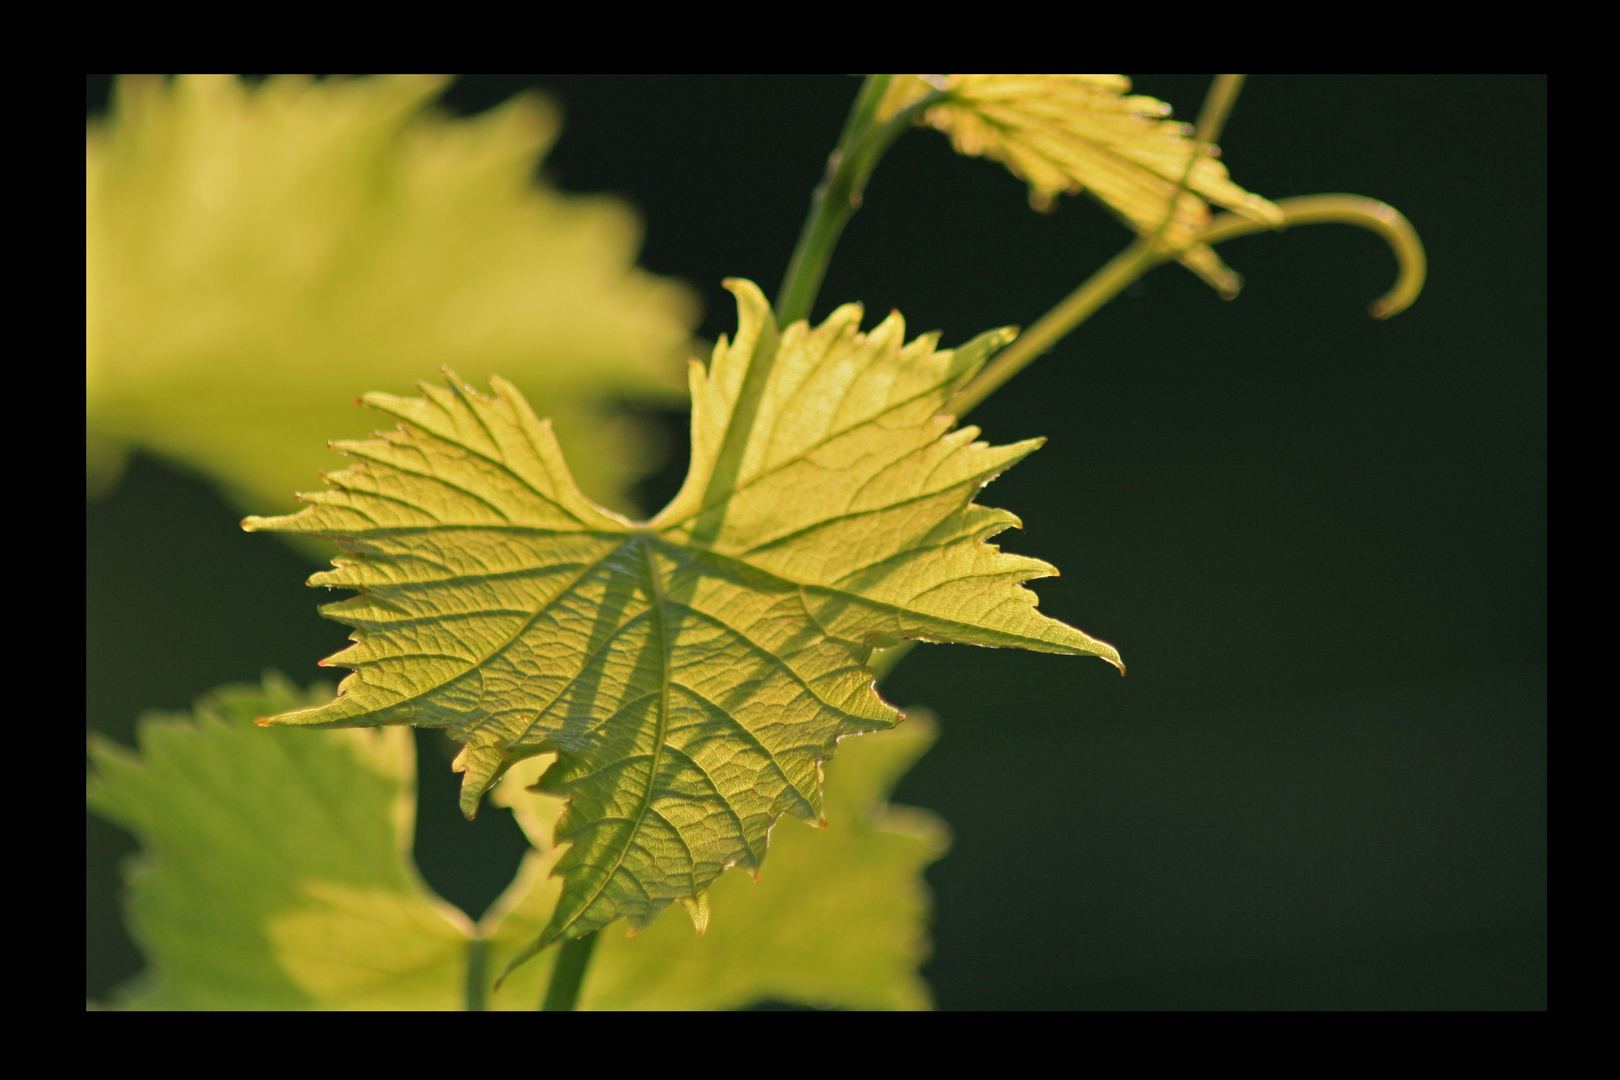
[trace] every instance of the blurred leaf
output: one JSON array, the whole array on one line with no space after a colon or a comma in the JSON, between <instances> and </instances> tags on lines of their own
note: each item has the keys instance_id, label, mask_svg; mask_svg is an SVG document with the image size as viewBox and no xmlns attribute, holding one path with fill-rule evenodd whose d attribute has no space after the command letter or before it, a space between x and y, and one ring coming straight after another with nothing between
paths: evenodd
<instances>
[{"instance_id":1,"label":"blurred leaf","mask_svg":"<svg viewBox=\"0 0 1620 1080\"><path fill-rule=\"evenodd\" d=\"M333 436L367 434L370 421L350 404L368 389L406 389L445 366L506 373L554 418L584 488L623 510L625 485L654 463L656 448L637 426L603 412L617 397L679 398L679 367L697 311L687 288L632 268L641 230L627 207L613 199L562 195L535 183L536 164L558 133L556 110L541 98L525 95L469 120L444 119L428 107L446 80L428 75L324 80L279 75L253 87L231 76L120 79L110 119L87 135L87 477L92 493L115 483L126 448L140 445L217 477L245 506L293 508L292 492L313 486L317 469L335 463L322 449Z\"/></svg>"},{"instance_id":2,"label":"blurred leaf","mask_svg":"<svg viewBox=\"0 0 1620 1080\"><path fill-rule=\"evenodd\" d=\"M409 858L415 815L414 748L405 729L309 733L258 729L252 718L329 698L330 689L301 693L279 678L268 677L262 687L229 686L200 701L193 715L148 715L139 723L139 754L93 737L89 804L99 813L136 834L143 853L130 876L129 923L149 963L144 988L125 1003L138 1008L223 1009L455 1009L463 999L469 920L425 889Z\"/></svg>"},{"instance_id":3,"label":"blurred leaf","mask_svg":"<svg viewBox=\"0 0 1620 1080\"><path fill-rule=\"evenodd\" d=\"M194 714L143 717L138 755L101 740L92 745L91 806L139 835L143 854L131 877L130 921L151 967L122 1005L158 1009L459 1009L465 1000L472 928L464 915L428 892L409 861L415 790L413 743L404 729L299 732L255 727L253 716L330 696L320 688L307 695L271 676L262 687L226 687L200 702ZM925 717L847 748L827 773L828 829L784 828L776 839L771 869L759 884L735 874L716 887L726 914L700 939L678 920L666 920L633 939L613 937L599 945L586 987L586 1008L731 1008L766 999L845 1008L918 1008L930 1001L915 968L926 956L927 897L919 873L944 851L945 827L926 812L885 805L886 791L934 739ZM522 789L550 759L537 757L511 771L495 797L514 812L537 848L482 926L497 964L527 944L550 917L561 883L546 876L556 857L550 833L562 801ZM488 1002L495 1009L534 1009L550 971L549 955L515 974Z\"/></svg>"},{"instance_id":4,"label":"blurred leaf","mask_svg":"<svg viewBox=\"0 0 1620 1080\"><path fill-rule=\"evenodd\" d=\"M945 131L958 153L997 160L1030 185L1030 202L1038 211L1051 209L1057 195L1089 192L1142 236L1152 236L1162 225L1197 147L1190 126L1169 120L1170 106L1149 96L1129 95L1130 81L1122 75L988 75L954 74L946 76L897 75L879 109L879 118L888 117L939 87L949 91L946 100L927 109L918 121ZM1197 159L1164 235L1165 243L1185 250L1179 259L1218 291L1234 295L1241 283L1208 246L1192 243L1210 221L1207 200L1269 225L1281 225L1282 215L1273 204L1231 183L1226 168L1210 153Z\"/></svg>"},{"instance_id":5,"label":"blurred leaf","mask_svg":"<svg viewBox=\"0 0 1620 1080\"><path fill-rule=\"evenodd\" d=\"M295 517L247 519L243 525L336 540L344 553L310 584L360 592L322 612L356 628L353 645L326 662L352 668L331 704L274 717L281 724L363 726L410 723L444 728L465 746L456 761L467 815L511 762L547 752L560 754L541 783L570 802L556 833L573 844L557 864L565 892L531 952L560 937L579 937L624 916L640 929L676 900L688 905L701 930L706 890L731 865L759 869L776 821L784 812L813 822L821 816L821 766L844 736L891 727L899 714L877 696L868 662L873 649L913 639L1097 656L1119 664L1114 648L1038 613L1025 581L1054 573L1050 565L984 543L1019 520L969 502L986 483L1039 446L1039 439L993 449L938 410L1011 334L993 330L956 351L936 350L933 334L907 344L898 312L864 335L859 305L845 305L814 330L800 320L779 335L765 298L752 283L731 281L740 309L737 342L717 344L709 369L692 362L692 467L680 494L647 525L637 525L595 507L576 490L550 429L502 379L489 399L456 381L411 399L369 393L366 402L401 421L400 430L377 440L337 444L357 461Z\"/></svg>"}]
</instances>

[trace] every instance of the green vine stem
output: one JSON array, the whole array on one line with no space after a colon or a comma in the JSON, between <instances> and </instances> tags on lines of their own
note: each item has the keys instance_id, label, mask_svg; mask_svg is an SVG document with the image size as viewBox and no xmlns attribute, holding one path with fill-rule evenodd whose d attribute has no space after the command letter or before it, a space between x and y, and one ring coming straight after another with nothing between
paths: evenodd
<instances>
[{"instance_id":1,"label":"green vine stem","mask_svg":"<svg viewBox=\"0 0 1620 1080\"><path fill-rule=\"evenodd\" d=\"M1092 276L1003 350L965 387L951 399L944 411L960 419L1030 363L1046 352L1106 303L1167 257L1154 249L1154 238L1139 238Z\"/></svg>"},{"instance_id":2,"label":"green vine stem","mask_svg":"<svg viewBox=\"0 0 1620 1080\"><path fill-rule=\"evenodd\" d=\"M1245 74L1217 74L1201 106L1199 117L1194 128L1186 166L1168 203L1164 219L1151 237L1150 242L1156 247L1173 220L1182 198L1190 184L1198 161L1214 152L1214 147L1234 106L1246 78Z\"/></svg>"},{"instance_id":3,"label":"green vine stem","mask_svg":"<svg viewBox=\"0 0 1620 1080\"><path fill-rule=\"evenodd\" d=\"M467 971L464 998L464 1011L484 1011L488 1010L489 979L488 975L489 943L485 938L477 937L467 943Z\"/></svg>"},{"instance_id":4,"label":"green vine stem","mask_svg":"<svg viewBox=\"0 0 1620 1080\"><path fill-rule=\"evenodd\" d=\"M597 930L578 938L565 940L559 947L559 952L549 985L541 1006L541 1011L573 1011L576 1006L587 969L600 932Z\"/></svg>"},{"instance_id":5,"label":"green vine stem","mask_svg":"<svg viewBox=\"0 0 1620 1080\"><path fill-rule=\"evenodd\" d=\"M893 75L869 75L856 99L839 145L829 158L826 178L812 195L812 207L784 277L774 309L779 327L809 316L833 252L845 226L861 204L866 183L887 149L910 127L915 117L947 96L938 90L908 105L882 124L877 124L876 111L892 79Z\"/></svg>"}]
</instances>

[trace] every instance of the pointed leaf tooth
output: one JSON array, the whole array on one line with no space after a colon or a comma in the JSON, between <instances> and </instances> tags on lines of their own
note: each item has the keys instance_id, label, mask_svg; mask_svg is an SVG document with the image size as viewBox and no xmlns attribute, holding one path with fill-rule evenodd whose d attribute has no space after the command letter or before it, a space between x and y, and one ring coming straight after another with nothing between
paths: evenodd
<instances>
[{"instance_id":1,"label":"pointed leaf tooth","mask_svg":"<svg viewBox=\"0 0 1620 1080\"><path fill-rule=\"evenodd\" d=\"M702 937L708 929L711 914L707 889L700 891L695 897L682 898L680 902L691 919L697 936Z\"/></svg>"}]
</instances>

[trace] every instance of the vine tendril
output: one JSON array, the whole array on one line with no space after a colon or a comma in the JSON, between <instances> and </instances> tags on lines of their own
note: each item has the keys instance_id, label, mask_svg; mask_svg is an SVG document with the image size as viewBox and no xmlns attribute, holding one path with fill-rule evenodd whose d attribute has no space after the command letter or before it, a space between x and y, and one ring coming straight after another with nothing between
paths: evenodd
<instances>
[{"instance_id":1,"label":"vine tendril","mask_svg":"<svg viewBox=\"0 0 1620 1080\"><path fill-rule=\"evenodd\" d=\"M1375 232L1387 242L1395 255L1399 266L1398 278L1392 289L1370 305L1369 314L1376 319L1386 319L1410 307L1422 290L1426 276L1426 255L1418 235L1408 220L1396 209L1378 200L1349 194L1322 194L1276 200L1275 204L1284 214L1284 223L1279 229L1305 224L1338 223L1357 225ZM1199 238L1211 245L1253 233L1273 231L1271 227L1233 213L1224 213L1215 217Z\"/></svg>"}]
</instances>

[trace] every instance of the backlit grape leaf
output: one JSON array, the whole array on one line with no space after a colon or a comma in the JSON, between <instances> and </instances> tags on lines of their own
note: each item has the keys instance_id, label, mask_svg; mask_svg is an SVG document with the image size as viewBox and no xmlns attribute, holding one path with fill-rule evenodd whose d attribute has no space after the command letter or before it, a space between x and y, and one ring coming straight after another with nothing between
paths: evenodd
<instances>
[{"instance_id":1,"label":"backlit grape leaf","mask_svg":"<svg viewBox=\"0 0 1620 1080\"><path fill-rule=\"evenodd\" d=\"M937 350L933 334L906 343L898 312L864 335L857 304L839 308L819 328L796 322L779 334L764 297L751 282L730 282L740 304L737 340L717 344L709 367L692 362L692 470L673 502L641 525L596 507L575 488L550 429L507 382L494 378L495 397L483 397L456 380L410 399L370 393L365 401L400 421L399 430L375 440L336 444L356 461L294 517L246 519L244 528L286 531L336 540L344 553L310 584L358 591L322 612L355 628L354 644L328 661L352 669L331 704L273 717L274 724L363 726L410 723L445 728L461 743L462 807L468 815L511 762L549 751L560 755L540 783L570 801L557 826L564 893L534 948L591 932L622 916L642 928L675 900L701 910L708 887L731 865L758 869L778 817L821 818L821 766L844 736L891 727L899 714L877 696L868 662L873 648L911 639L1099 656L1119 665L1114 648L1039 613L1023 582L1056 572L1047 564L985 543L1018 519L970 502L981 486L1040 445L1038 440L991 448L938 410L1011 335L995 330L956 350Z\"/></svg>"},{"instance_id":2,"label":"backlit grape leaf","mask_svg":"<svg viewBox=\"0 0 1620 1080\"><path fill-rule=\"evenodd\" d=\"M130 878L129 918L150 967L120 1006L150 1009L460 1009L473 1000L498 1009L533 1010L550 976L550 954L519 970L493 995L487 985L506 958L527 946L548 920L560 891L550 833L562 800L522 790L549 758L523 761L507 775L494 798L514 811L538 848L478 928L424 887L410 860L415 784L414 744L405 729L309 731L255 728L251 717L331 697L319 687L306 696L273 675L262 686L227 687L202 700L193 714L142 718L137 754L100 739L92 744L91 806L138 835L143 850ZM890 732L850 745L827 767L825 831L793 823L778 830L763 879L730 874L713 891L724 912L701 939L668 918L632 939L611 934L597 948L581 1004L588 1009L725 1008L766 1000L849 1008L926 1008L929 992L915 970L926 954L927 897L919 872L944 849L944 827L924 811L885 805L886 790L933 741L926 714ZM469 986L469 957L486 956L475 970Z\"/></svg>"},{"instance_id":3,"label":"backlit grape leaf","mask_svg":"<svg viewBox=\"0 0 1620 1080\"><path fill-rule=\"evenodd\" d=\"M367 435L374 419L352 405L368 389L407 390L445 365L488 365L510 377L555 423L584 490L620 509L628 482L656 461L648 430L604 410L620 397L677 401L684 393L680 373L697 306L688 288L634 269L641 227L617 199L563 195L535 182L536 165L559 131L556 108L530 94L467 120L439 116L430 107L446 81L432 75L313 80L279 75L252 86L232 76L129 77L118 81L111 113L87 132L87 465L92 489L112 484L128 447L142 447L218 478L245 507L294 509L290 495L318 469L338 464L325 449L328 438Z\"/></svg>"},{"instance_id":4,"label":"backlit grape leaf","mask_svg":"<svg viewBox=\"0 0 1620 1080\"><path fill-rule=\"evenodd\" d=\"M1129 95L1130 81L1125 76L1106 74L953 75L943 76L896 75L878 112L883 119L940 87L949 95L917 119L946 133L959 153L996 159L1029 184L1031 205L1040 210L1051 209L1056 195L1088 192L1143 236L1152 236L1163 224L1191 159L1198 151L1190 126L1169 120L1170 106L1149 96ZM1282 225L1282 215L1272 203L1235 185L1213 150L1198 156L1163 237L1165 244L1184 250L1178 259L1224 295L1235 295L1242 282L1207 245L1194 243L1209 221L1208 201L1270 225Z\"/></svg>"},{"instance_id":5,"label":"backlit grape leaf","mask_svg":"<svg viewBox=\"0 0 1620 1080\"><path fill-rule=\"evenodd\" d=\"M929 953L926 932L929 901L920 873L945 850L948 834L942 822L925 811L885 803L887 791L935 739L929 714L913 711L899 727L845 743L826 767L824 806L829 827L824 830L785 820L772 833L770 857L758 881L748 874L724 874L712 888L709 902L714 914L703 936L694 935L684 919L663 918L635 936L607 933L596 947L579 1006L585 1009L724 1009L766 1001L860 1009L927 1009L932 997L916 969ZM561 884L544 876L557 857L550 838L564 800L524 789L549 763L549 756L518 763L507 773L491 798L511 808L537 848L526 871L530 889L513 889L515 904L490 935L493 971L527 948L549 921ZM489 1000L495 1009L531 1009L549 980L555 949L514 972Z\"/></svg>"}]
</instances>

